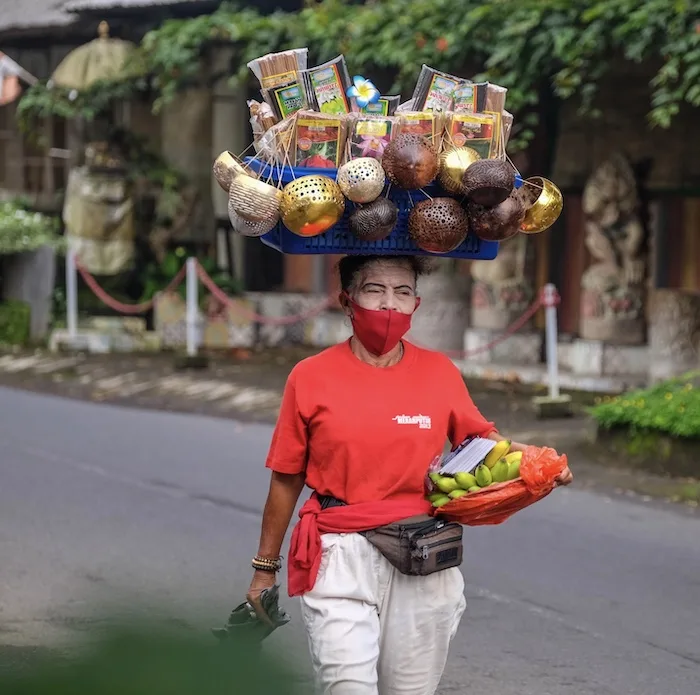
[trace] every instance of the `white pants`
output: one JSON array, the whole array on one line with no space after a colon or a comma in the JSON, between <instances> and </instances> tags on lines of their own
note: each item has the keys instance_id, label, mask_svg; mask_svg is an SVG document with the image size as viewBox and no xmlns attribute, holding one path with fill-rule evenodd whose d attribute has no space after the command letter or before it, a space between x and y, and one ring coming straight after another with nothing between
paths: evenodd
<instances>
[{"instance_id":1,"label":"white pants","mask_svg":"<svg viewBox=\"0 0 700 695\"><path fill-rule=\"evenodd\" d=\"M323 554L318 578L312 591L302 596L302 616L308 635L311 654L319 695L433 695L437 688L446 663L449 644L456 632L466 606L463 577L457 567L425 576L407 576L400 573L360 534L326 534L322 536Z\"/></svg>"}]
</instances>

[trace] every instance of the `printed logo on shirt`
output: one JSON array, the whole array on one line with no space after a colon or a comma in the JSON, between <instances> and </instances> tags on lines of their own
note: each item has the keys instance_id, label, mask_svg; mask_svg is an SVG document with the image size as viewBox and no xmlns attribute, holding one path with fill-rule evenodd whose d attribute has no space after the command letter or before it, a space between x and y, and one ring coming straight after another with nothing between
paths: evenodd
<instances>
[{"instance_id":1,"label":"printed logo on shirt","mask_svg":"<svg viewBox=\"0 0 700 695\"><path fill-rule=\"evenodd\" d=\"M415 415L411 416L403 414L394 417L391 419L401 425L418 425L419 429L431 429L432 422L430 416L422 415Z\"/></svg>"}]
</instances>

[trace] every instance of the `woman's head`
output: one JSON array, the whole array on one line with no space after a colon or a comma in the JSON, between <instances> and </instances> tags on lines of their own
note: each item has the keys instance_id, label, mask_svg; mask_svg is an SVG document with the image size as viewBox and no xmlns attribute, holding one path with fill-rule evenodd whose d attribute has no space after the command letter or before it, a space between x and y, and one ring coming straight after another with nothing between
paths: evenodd
<instances>
[{"instance_id":1,"label":"woman's head","mask_svg":"<svg viewBox=\"0 0 700 695\"><path fill-rule=\"evenodd\" d=\"M338 264L342 291L354 302L365 309L374 310L390 309L407 314L412 314L416 307L418 277L428 272L428 266L423 258L411 256L345 256ZM351 309L348 302L342 302L346 313L351 316Z\"/></svg>"}]
</instances>

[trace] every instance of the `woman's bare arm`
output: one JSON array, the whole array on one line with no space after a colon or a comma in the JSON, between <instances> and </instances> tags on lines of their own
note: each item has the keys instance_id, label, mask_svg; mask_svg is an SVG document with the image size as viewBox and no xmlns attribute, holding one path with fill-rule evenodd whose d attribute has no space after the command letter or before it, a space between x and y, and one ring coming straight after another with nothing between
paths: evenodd
<instances>
[{"instance_id":1,"label":"woman's bare arm","mask_svg":"<svg viewBox=\"0 0 700 695\"><path fill-rule=\"evenodd\" d=\"M272 472L267 500L264 508L258 556L275 559L280 556L282 544L293 514L296 505L305 483L305 477L303 473L294 475Z\"/></svg>"},{"instance_id":2,"label":"woman's bare arm","mask_svg":"<svg viewBox=\"0 0 700 695\"><path fill-rule=\"evenodd\" d=\"M267 500L264 509L258 555L266 558L275 559L280 556L283 541L291 520L296 505L305 483L305 473L295 474L284 474L276 472L272 472ZM268 589L276 584L276 573L258 570L254 570L252 581L247 594L247 599L263 620L265 616L260 604L260 596L263 590Z\"/></svg>"}]
</instances>

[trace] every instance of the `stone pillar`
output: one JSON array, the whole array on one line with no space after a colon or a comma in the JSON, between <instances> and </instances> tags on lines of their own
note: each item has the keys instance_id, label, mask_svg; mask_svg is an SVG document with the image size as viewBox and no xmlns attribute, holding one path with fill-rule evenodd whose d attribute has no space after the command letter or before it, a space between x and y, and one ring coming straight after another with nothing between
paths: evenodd
<instances>
[{"instance_id":1,"label":"stone pillar","mask_svg":"<svg viewBox=\"0 0 700 695\"><path fill-rule=\"evenodd\" d=\"M661 289L652 291L649 315L650 353L649 374L650 380L654 382L680 375L688 371L700 368L700 293L696 293L672 289Z\"/></svg>"},{"instance_id":2,"label":"stone pillar","mask_svg":"<svg viewBox=\"0 0 700 695\"><path fill-rule=\"evenodd\" d=\"M618 345L642 345L646 340L645 305L648 264L645 246L646 234L640 212L640 203L635 176L627 160L620 155L615 155L592 175L584 190L583 201L586 230L585 244L594 261L582 275L582 296L580 334L583 339L605 342Z\"/></svg>"},{"instance_id":3,"label":"stone pillar","mask_svg":"<svg viewBox=\"0 0 700 695\"><path fill-rule=\"evenodd\" d=\"M12 299L26 302L30 307L31 312L30 325L30 340L42 340L47 335L51 320L52 302L52 294L54 287L56 266L55 253L54 249L48 246L43 246L33 251L15 254L6 257L4 265L4 271L2 295L5 299Z\"/></svg>"},{"instance_id":4,"label":"stone pillar","mask_svg":"<svg viewBox=\"0 0 700 695\"><path fill-rule=\"evenodd\" d=\"M197 191L197 204L191 223L182 230L180 240L185 241L209 242L213 241L214 221L213 206L211 193L212 187L212 93L209 88L187 90L177 95L174 100L163 109L162 120L162 152L167 161L186 176Z\"/></svg>"},{"instance_id":5,"label":"stone pillar","mask_svg":"<svg viewBox=\"0 0 700 695\"><path fill-rule=\"evenodd\" d=\"M473 281L471 292L471 323L464 335L464 349L468 360L478 362L494 362L508 364L538 364L541 360L541 333L532 329L531 319L512 336L488 350L484 348L505 332L528 308L534 300L536 291L528 266L530 246L527 235L519 234L501 244L496 259L488 261L476 261L471 263L471 274Z\"/></svg>"},{"instance_id":6,"label":"stone pillar","mask_svg":"<svg viewBox=\"0 0 700 695\"><path fill-rule=\"evenodd\" d=\"M414 315L411 329L407 337L420 346L436 350L451 351L462 351L464 332L468 324L469 305L468 300L468 289L469 279L453 270L453 262L448 259L438 259L436 263L436 269L430 274L419 279L418 290L421 300L421 305Z\"/></svg>"}]
</instances>

